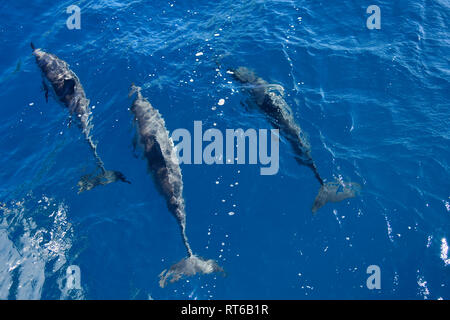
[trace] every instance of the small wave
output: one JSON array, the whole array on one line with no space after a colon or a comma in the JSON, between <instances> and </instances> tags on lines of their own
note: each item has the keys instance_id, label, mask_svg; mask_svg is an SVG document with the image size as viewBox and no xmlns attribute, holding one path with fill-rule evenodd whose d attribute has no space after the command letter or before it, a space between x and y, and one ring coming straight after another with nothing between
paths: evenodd
<instances>
[{"instance_id":1,"label":"small wave","mask_svg":"<svg viewBox=\"0 0 450 320\"><path fill-rule=\"evenodd\" d=\"M63 287L66 270L64 266L68 265L68 254L73 242L73 228L68 219L68 208L64 203L43 195L38 199L30 195L18 201L12 201L8 204L0 203L0 211L2 216L0 222L0 249L3 253L0 257L0 264L6 266L0 272L0 299L27 299L56 298L81 298L82 294L78 293L74 296ZM60 297L47 296L45 291L46 281L55 281L60 290Z\"/></svg>"},{"instance_id":2,"label":"small wave","mask_svg":"<svg viewBox=\"0 0 450 320\"><path fill-rule=\"evenodd\" d=\"M419 275L418 276L417 280L419 295L421 295L425 300L429 298L430 292L428 286L428 282L425 280L423 276Z\"/></svg>"},{"instance_id":3,"label":"small wave","mask_svg":"<svg viewBox=\"0 0 450 320\"><path fill-rule=\"evenodd\" d=\"M450 258L448 258L448 246L446 238L442 238L441 241L441 252L440 256L446 266L450 265Z\"/></svg>"}]
</instances>

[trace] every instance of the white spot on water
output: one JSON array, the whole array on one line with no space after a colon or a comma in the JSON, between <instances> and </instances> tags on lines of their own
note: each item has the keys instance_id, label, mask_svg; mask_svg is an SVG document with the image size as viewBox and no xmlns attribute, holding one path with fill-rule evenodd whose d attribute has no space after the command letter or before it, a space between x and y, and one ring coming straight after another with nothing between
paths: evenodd
<instances>
[{"instance_id":1,"label":"white spot on water","mask_svg":"<svg viewBox=\"0 0 450 320\"><path fill-rule=\"evenodd\" d=\"M447 240L444 238L442 238L441 241L441 254L440 256L441 258L444 262L446 266L449 265L450 265L450 260L448 257L448 247Z\"/></svg>"},{"instance_id":2,"label":"white spot on water","mask_svg":"<svg viewBox=\"0 0 450 320\"><path fill-rule=\"evenodd\" d=\"M430 292L427 286L427 282L423 277L419 276L418 279L417 283L419 286L419 293L423 295L424 299L428 299Z\"/></svg>"},{"instance_id":3,"label":"white spot on water","mask_svg":"<svg viewBox=\"0 0 450 320\"><path fill-rule=\"evenodd\" d=\"M450 210L450 205L448 201L444 201L444 204L446 208L447 212L449 212Z\"/></svg>"},{"instance_id":4,"label":"white spot on water","mask_svg":"<svg viewBox=\"0 0 450 320\"><path fill-rule=\"evenodd\" d=\"M430 236L432 235L428 236L427 241L427 245L426 245L428 249L431 245L432 236Z\"/></svg>"}]
</instances>

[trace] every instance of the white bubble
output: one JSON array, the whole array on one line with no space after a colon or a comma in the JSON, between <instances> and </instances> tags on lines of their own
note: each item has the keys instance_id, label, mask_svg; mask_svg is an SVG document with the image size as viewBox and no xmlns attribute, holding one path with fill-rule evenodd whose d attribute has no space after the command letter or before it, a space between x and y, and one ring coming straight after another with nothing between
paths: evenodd
<instances>
[{"instance_id":1,"label":"white bubble","mask_svg":"<svg viewBox=\"0 0 450 320\"><path fill-rule=\"evenodd\" d=\"M225 100L223 99L221 99L218 101L218 105L222 106L223 105L225 104Z\"/></svg>"},{"instance_id":2,"label":"white bubble","mask_svg":"<svg viewBox=\"0 0 450 320\"><path fill-rule=\"evenodd\" d=\"M444 261L445 265L450 265L450 260L448 257L448 247L447 240L444 238L442 238L441 241L441 254L440 256L443 261Z\"/></svg>"}]
</instances>

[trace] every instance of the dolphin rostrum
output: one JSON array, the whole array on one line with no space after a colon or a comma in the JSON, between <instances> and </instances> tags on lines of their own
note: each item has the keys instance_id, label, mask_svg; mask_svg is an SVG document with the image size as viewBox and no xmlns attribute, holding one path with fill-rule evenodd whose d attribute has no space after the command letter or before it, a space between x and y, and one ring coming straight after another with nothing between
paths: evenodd
<instances>
[{"instance_id":1,"label":"dolphin rostrum","mask_svg":"<svg viewBox=\"0 0 450 320\"><path fill-rule=\"evenodd\" d=\"M134 121L137 125L137 136L139 144L142 146L145 159L147 160L148 169L152 174L158 190L165 198L169 210L176 219L180 227L182 239L188 256L173 266L168 270L164 270L160 275L160 279L159 283L161 287L165 286L168 280L173 283L178 280L183 276L191 276L198 273L209 274L215 272L221 272L224 270L213 260L206 260L193 254L186 235L186 222L185 201L183 197L183 183L181 170L173 141L165 125L165 122L158 110L153 107L147 99L142 96L141 92L141 88L132 84L129 96L136 94L130 109L134 117Z\"/></svg>"},{"instance_id":2,"label":"dolphin rostrum","mask_svg":"<svg viewBox=\"0 0 450 320\"><path fill-rule=\"evenodd\" d=\"M233 77L245 86L251 94L256 104L267 116L272 125L280 130L281 133L290 144L294 151L296 161L301 165L307 166L311 169L321 186L312 207L312 212L314 213L328 202L337 202L349 198L355 197L359 192L361 188L359 184L352 182L335 181L326 183L320 175L311 155L311 149L308 140L300 127L295 121L292 110L283 98L283 88L279 85L271 84L259 77L252 71L245 67L240 67L232 71Z\"/></svg>"},{"instance_id":3,"label":"dolphin rostrum","mask_svg":"<svg viewBox=\"0 0 450 320\"><path fill-rule=\"evenodd\" d=\"M112 182L119 181L130 183L121 172L106 170L103 162L97 152L97 146L93 141L90 132L93 127L91 123L91 111L89 107L89 101L86 97L84 90L76 74L70 69L68 64L54 55L37 48L31 42L31 45L36 61L42 72L44 78L43 83L46 99L48 102L48 87L47 82L51 85L57 98L69 111L71 118L75 117L90 148L96 160L98 168L102 171L99 175L84 175L78 183L79 193L93 188L99 185L105 185Z\"/></svg>"}]
</instances>

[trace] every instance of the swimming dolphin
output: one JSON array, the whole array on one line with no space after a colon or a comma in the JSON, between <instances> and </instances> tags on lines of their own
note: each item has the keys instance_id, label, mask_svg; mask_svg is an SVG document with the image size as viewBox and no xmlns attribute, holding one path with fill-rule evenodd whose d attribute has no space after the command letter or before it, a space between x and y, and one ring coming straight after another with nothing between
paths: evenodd
<instances>
[{"instance_id":1,"label":"swimming dolphin","mask_svg":"<svg viewBox=\"0 0 450 320\"><path fill-rule=\"evenodd\" d=\"M180 227L182 239L187 251L188 256L173 266L168 270L164 270L160 275L160 279L159 283L161 287L165 286L168 280L174 282L180 279L183 275L188 276L194 275L198 273L209 274L213 272L221 272L224 270L213 260L206 260L193 254L188 241L186 233L186 221L185 202L183 196L183 183L181 170L173 141L169 135L165 122L158 110L153 107L147 99L142 96L141 92L141 88L132 84L129 96L136 94L130 109L134 116L134 121L137 125L137 136L139 144L142 146L149 170L152 174L158 190L165 198L169 210L176 219Z\"/></svg>"},{"instance_id":2,"label":"swimming dolphin","mask_svg":"<svg viewBox=\"0 0 450 320\"><path fill-rule=\"evenodd\" d=\"M311 210L314 213L328 202L337 202L349 198L355 197L359 192L361 188L359 184L352 182L337 181L325 183L321 177L311 155L311 149L308 140L300 127L295 121L292 110L283 98L283 88L279 85L271 84L259 77L252 71L245 67L240 67L234 70L230 70L234 78L244 85L249 91L254 99L257 106L267 115L269 120L273 126L279 129L281 133L291 145L294 151L296 161L301 165L307 166L311 169L321 186L317 196L316 197Z\"/></svg>"},{"instance_id":3,"label":"swimming dolphin","mask_svg":"<svg viewBox=\"0 0 450 320\"><path fill-rule=\"evenodd\" d=\"M43 51L35 47L32 42L31 45L36 61L42 72L46 100L48 101L48 88L47 81L51 85L57 98L68 110L71 116L76 118L86 140L95 157L98 167L102 172L98 175L84 175L78 183L79 193L94 188L95 186L108 184L112 182L119 181L130 183L121 172L106 170L103 162L97 152L97 146L93 141L90 132L93 127L91 123L91 111L89 107L89 101L86 97L84 90L78 78L74 72L70 70L68 64L54 55Z\"/></svg>"}]
</instances>

